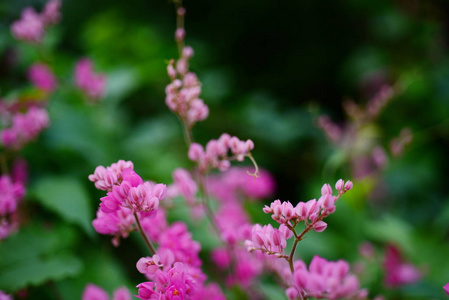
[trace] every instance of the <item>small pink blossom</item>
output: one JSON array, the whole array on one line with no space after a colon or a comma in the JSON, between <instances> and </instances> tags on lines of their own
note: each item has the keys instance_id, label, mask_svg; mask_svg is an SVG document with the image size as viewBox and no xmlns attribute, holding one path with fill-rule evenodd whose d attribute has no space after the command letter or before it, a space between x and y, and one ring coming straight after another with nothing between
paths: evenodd
<instances>
[{"instance_id":1,"label":"small pink blossom","mask_svg":"<svg viewBox=\"0 0 449 300\"><path fill-rule=\"evenodd\" d=\"M54 76L52 71L45 64L39 63L35 63L29 68L28 73L28 78L37 88L50 93L56 89L57 83L56 79Z\"/></svg>"},{"instance_id":2,"label":"small pink blossom","mask_svg":"<svg viewBox=\"0 0 449 300\"><path fill-rule=\"evenodd\" d=\"M60 14L61 6L61 1L59 0L51 0L46 3L46 4L42 11L41 16L45 25L49 25L58 23L60 21L61 17L61 12Z\"/></svg>"},{"instance_id":3,"label":"small pink blossom","mask_svg":"<svg viewBox=\"0 0 449 300\"><path fill-rule=\"evenodd\" d=\"M101 288L100 287L90 283L85 288L82 295L82 300L109 300L109 297L106 291ZM116 289L113 294L112 300L131 300L131 295L127 288L125 287L121 287L117 289Z\"/></svg>"},{"instance_id":4,"label":"small pink blossom","mask_svg":"<svg viewBox=\"0 0 449 300\"><path fill-rule=\"evenodd\" d=\"M385 272L385 276L384 281L387 286L392 288L415 283L421 279L421 272L414 266L410 263L403 262L403 259L400 253L398 248L390 244L386 249L385 253L385 257L383 265Z\"/></svg>"},{"instance_id":5,"label":"small pink blossom","mask_svg":"<svg viewBox=\"0 0 449 300\"><path fill-rule=\"evenodd\" d=\"M27 7L22 11L21 18L13 23L11 26L11 31L16 39L26 41L32 43L40 43L44 35L45 31L44 23L40 15L31 7Z\"/></svg>"},{"instance_id":6,"label":"small pink blossom","mask_svg":"<svg viewBox=\"0 0 449 300\"><path fill-rule=\"evenodd\" d=\"M315 255L310 264L308 270L304 263L298 264L294 264L293 284L286 292L290 299L301 299L306 295L310 297L330 299L364 299L367 295L367 290L360 290L358 279L353 275L349 273L349 264L345 261L341 260L334 262L328 261ZM296 291L291 290L296 288Z\"/></svg>"},{"instance_id":7,"label":"small pink blossom","mask_svg":"<svg viewBox=\"0 0 449 300\"><path fill-rule=\"evenodd\" d=\"M98 74L94 73L93 68L93 62L85 57L77 62L74 73L75 82L76 86L84 92L87 96L93 100L97 100L103 97L105 92L106 86L106 77L102 74Z\"/></svg>"},{"instance_id":8,"label":"small pink blossom","mask_svg":"<svg viewBox=\"0 0 449 300\"><path fill-rule=\"evenodd\" d=\"M109 298L107 292L105 291L101 288L100 287L93 284L88 284L84 290L82 296L82 300L108 300Z\"/></svg>"},{"instance_id":9,"label":"small pink blossom","mask_svg":"<svg viewBox=\"0 0 449 300\"><path fill-rule=\"evenodd\" d=\"M4 147L18 150L22 148L25 144L36 138L42 130L49 126L49 119L47 111L45 109L36 107L30 107L27 112L23 114L19 113L13 115L12 124L11 128L6 128L1 131L0 136Z\"/></svg>"}]
</instances>

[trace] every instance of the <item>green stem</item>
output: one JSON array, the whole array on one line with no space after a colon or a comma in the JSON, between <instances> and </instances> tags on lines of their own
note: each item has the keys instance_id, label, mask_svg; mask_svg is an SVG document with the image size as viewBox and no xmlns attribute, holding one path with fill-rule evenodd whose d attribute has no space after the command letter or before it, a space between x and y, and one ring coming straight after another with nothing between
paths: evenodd
<instances>
[{"instance_id":1,"label":"green stem","mask_svg":"<svg viewBox=\"0 0 449 300\"><path fill-rule=\"evenodd\" d=\"M150 240L148 238L143 230L139 219L137 215L137 213L133 212L133 215L135 219L138 230L144 241L150 251L152 255L156 255L156 251Z\"/></svg>"}]
</instances>

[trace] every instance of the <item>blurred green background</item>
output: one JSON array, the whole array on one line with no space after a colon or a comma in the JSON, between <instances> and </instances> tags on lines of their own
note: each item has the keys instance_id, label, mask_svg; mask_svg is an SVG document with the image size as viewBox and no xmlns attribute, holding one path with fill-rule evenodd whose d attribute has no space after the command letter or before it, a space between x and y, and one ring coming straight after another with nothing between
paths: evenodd
<instances>
[{"instance_id":1,"label":"blurred green background","mask_svg":"<svg viewBox=\"0 0 449 300\"><path fill-rule=\"evenodd\" d=\"M277 192L267 203L277 198L295 203L317 197L322 182L334 182L339 178L354 179L354 191L339 203L337 211L329 220L329 228L322 234L311 234L299 251L306 260L317 254L330 259L344 258L352 262L358 261L358 246L365 241L373 242L379 251L388 243L394 243L400 247L405 257L423 270L424 278L420 283L392 291L386 290L375 275L362 282L374 292L388 295L387 299L444 299L443 285L449 281L449 192L447 176L449 172L449 55L448 51L449 1L415 0L267 1L190 1L186 0L186 42L196 50L190 66L203 84L202 97L210 109L210 117L194 127L196 141L204 143L224 132L256 142L253 154L259 165L272 173L277 181ZM50 257L58 267L58 259L69 262L58 274L29 280L21 285L50 282L42 288L30 288L30 298L45 293L52 299L54 286L68 299L78 299L86 282L93 281L110 291L123 283L132 286L141 280L133 265L142 254L138 238L113 250L107 238L94 233L90 224L102 193L96 191L87 179L97 165L108 165L120 159L132 160L138 173L144 178L170 184L172 171L179 166L189 168L193 166L186 158L181 126L165 105L166 62L178 54L174 41L175 17L173 4L167 1L63 0L62 22L49 32L41 51L12 39L8 28L28 4L39 10L46 1L2 0L0 4L0 95L12 97L28 89L25 75L28 65L39 59L51 64L60 80L60 88L49 100L51 127L43 133L39 141L27 147L23 153L30 166L30 182L27 207L30 225L20 232L21 237L4 243L3 248L18 249L28 248L30 236L48 238L35 256L10 258L0 244L1 266L13 273L0 272L0 288L10 288L19 272L10 269L16 258L24 265ZM384 84L401 86L400 90L387 105L376 122L368 124L374 133L368 141L387 148L391 139L398 136L403 127L410 128L415 138L399 158L391 157L386 168L374 176L358 180L353 178L349 162L354 152L333 146L316 124L316 118L325 112L342 127L348 119L342 108L342 100L350 98L363 107ZM107 96L101 104L86 105L71 85L74 63L83 56L94 60L96 70L108 74ZM257 222L269 222L269 216L261 216L261 202L248 208ZM70 196L77 205L66 207L59 200ZM63 236L64 244L52 247ZM53 275L55 268L47 266Z\"/></svg>"}]
</instances>

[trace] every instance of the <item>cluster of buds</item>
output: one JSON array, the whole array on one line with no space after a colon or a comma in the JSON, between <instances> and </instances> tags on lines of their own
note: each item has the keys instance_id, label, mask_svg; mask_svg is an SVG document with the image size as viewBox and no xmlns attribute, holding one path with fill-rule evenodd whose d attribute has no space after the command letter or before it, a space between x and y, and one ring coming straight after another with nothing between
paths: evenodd
<instances>
[{"instance_id":1,"label":"cluster of buds","mask_svg":"<svg viewBox=\"0 0 449 300\"><path fill-rule=\"evenodd\" d=\"M95 169L94 174L89 175L88 178L91 182L94 182L95 187L100 190L108 191L112 191L112 187L117 184L123 180L122 173L124 169L133 169L134 167L133 163L130 161L119 160L117 163L114 163L107 167L99 166Z\"/></svg>"},{"instance_id":2,"label":"cluster of buds","mask_svg":"<svg viewBox=\"0 0 449 300\"><path fill-rule=\"evenodd\" d=\"M263 227L258 224L253 226L251 240L246 240L245 245L248 251L259 250L267 254L291 260L292 256L288 256L283 253L289 238L295 236L295 243L299 242L307 232L313 229L317 232L322 232L327 228L327 224L321 220L336 211L335 202L347 191L352 189L353 185L351 181L344 182L341 178L335 185L338 195L332 196L332 187L328 184L324 184L321 189L321 196L318 200L314 199L304 202L299 202L295 207L289 202L283 202L276 200L269 206L265 206L263 210L266 214L271 214L273 219L281 224L278 230L269 225ZM301 222L305 222L305 227L302 233L298 234L295 228Z\"/></svg>"},{"instance_id":3,"label":"cluster of buds","mask_svg":"<svg viewBox=\"0 0 449 300\"><path fill-rule=\"evenodd\" d=\"M289 202L281 202L280 200L276 200L269 206L264 207L263 211L268 214L272 214L272 219L281 224L287 224L292 227L294 227L300 222L305 222L306 226L311 226L316 232L322 232L327 226L327 224L321 220L326 217L335 212L336 208L335 203L339 197L352 188L353 185L351 181L344 182L341 178L335 185L338 192L336 196L332 195L332 187L328 184L323 184L321 191L321 196L318 200L314 199L310 200L307 202L299 202L295 207Z\"/></svg>"},{"instance_id":4,"label":"cluster of buds","mask_svg":"<svg viewBox=\"0 0 449 300\"><path fill-rule=\"evenodd\" d=\"M176 67L173 59L168 63L167 70L168 74L172 82L166 86L166 103L170 110L179 116L184 123L190 128L197 122L206 119L209 113L209 109L202 99L199 98L201 91L201 85L195 73L189 71L189 67L188 62L193 55L193 49L190 47L184 47L182 51L182 56L176 63Z\"/></svg>"},{"instance_id":5,"label":"cluster of buds","mask_svg":"<svg viewBox=\"0 0 449 300\"><path fill-rule=\"evenodd\" d=\"M246 240L245 243L247 250L251 252L257 250L261 250L261 251L271 255L275 255L279 257L284 257L283 251L287 245L287 240L293 236L293 232L289 228L283 224L278 228L280 229L273 228L271 224L263 226L257 224L252 227L252 234L251 236L252 240Z\"/></svg>"},{"instance_id":6,"label":"cluster of buds","mask_svg":"<svg viewBox=\"0 0 449 300\"><path fill-rule=\"evenodd\" d=\"M11 26L11 31L16 39L26 41L32 43L40 43L45 35L45 29L54 24L58 23L61 17L60 14L61 0L51 0L47 2L40 15L33 8L29 7L26 8L22 11L21 18L13 23Z\"/></svg>"},{"instance_id":7,"label":"cluster of buds","mask_svg":"<svg viewBox=\"0 0 449 300\"><path fill-rule=\"evenodd\" d=\"M218 168L221 172L227 170L230 166L230 160L234 160L243 161L245 156L249 156L254 147L254 143L250 139L243 141L234 136L232 138L229 134L223 133L218 140L210 140L207 144L205 149L200 144L194 143L191 144L188 152L189 159L197 163L198 167L201 172L206 172L210 169ZM232 154L232 156L228 156L229 150Z\"/></svg>"},{"instance_id":8,"label":"cluster of buds","mask_svg":"<svg viewBox=\"0 0 449 300\"><path fill-rule=\"evenodd\" d=\"M312 260L308 269L304 262L300 260L296 261L294 265L293 279L292 286L286 290L286 294L289 300L306 299L313 297L317 299L365 299L368 295L367 290L361 289L357 277L349 273L349 265L346 261L340 260L335 262L329 261L316 255Z\"/></svg>"},{"instance_id":9,"label":"cluster of buds","mask_svg":"<svg viewBox=\"0 0 449 300\"><path fill-rule=\"evenodd\" d=\"M157 210L159 206L159 201L165 197L166 187L164 184L153 184L149 182L143 182L142 178L132 170L132 162L119 161L118 163L106 168L102 166L97 167L94 173L89 176L89 180L93 181L102 190L106 189L108 192L106 197L101 198L102 203L100 205L101 210L106 213L110 213L120 209L120 207L128 207L133 213L140 212L151 212ZM125 168L129 165L131 168Z\"/></svg>"},{"instance_id":10,"label":"cluster of buds","mask_svg":"<svg viewBox=\"0 0 449 300\"><path fill-rule=\"evenodd\" d=\"M49 119L47 111L45 109L37 107L30 107L26 113L17 113L12 116L11 127L2 130L0 134L2 144L6 148L10 148L16 150L21 149L24 145L37 137L42 130L49 126Z\"/></svg>"},{"instance_id":11,"label":"cluster of buds","mask_svg":"<svg viewBox=\"0 0 449 300\"><path fill-rule=\"evenodd\" d=\"M103 97L105 92L106 86L106 78L104 74L96 74L93 69L93 62L85 57L77 62L74 73L75 81L76 86L88 96L91 100L97 100Z\"/></svg>"}]
</instances>

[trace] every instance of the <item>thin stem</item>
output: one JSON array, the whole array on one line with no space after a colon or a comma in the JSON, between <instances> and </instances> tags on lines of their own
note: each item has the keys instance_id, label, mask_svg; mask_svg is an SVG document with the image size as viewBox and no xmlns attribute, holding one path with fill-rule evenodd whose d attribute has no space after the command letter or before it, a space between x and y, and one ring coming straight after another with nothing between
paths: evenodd
<instances>
[{"instance_id":1,"label":"thin stem","mask_svg":"<svg viewBox=\"0 0 449 300\"><path fill-rule=\"evenodd\" d=\"M185 30L184 27L184 22L185 10L182 5L182 1L180 0L175 0L176 16L177 16L176 21L177 25L177 29L180 29ZM176 37L175 39L177 44L179 57L183 56L182 55L182 52L185 46L185 41L183 37L180 41Z\"/></svg>"},{"instance_id":2,"label":"thin stem","mask_svg":"<svg viewBox=\"0 0 449 300\"><path fill-rule=\"evenodd\" d=\"M0 169L2 174L8 174L8 169L7 164L6 155L7 154L3 153L1 154L0 155Z\"/></svg>"},{"instance_id":3,"label":"thin stem","mask_svg":"<svg viewBox=\"0 0 449 300\"><path fill-rule=\"evenodd\" d=\"M145 233L142 228L140 221L136 213L134 212L133 211L133 215L135 219L137 226L139 232L143 239L145 243L149 249L152 255L156 255L156 251L150 240L147 237Z\"/></svg>"},{"instance_id":4,"label":"thin stem","mask_svg":"<svg viewBox=\"0 0 449 300\"><path fill-rule=\"evenodd\" d=\"M190 146L194 141L192 131L190 126L188 126L187 121L183 119L181 119L181 121L183 129L184 137L187 147L188 149Z\"/></svg>"}]
</instances>

